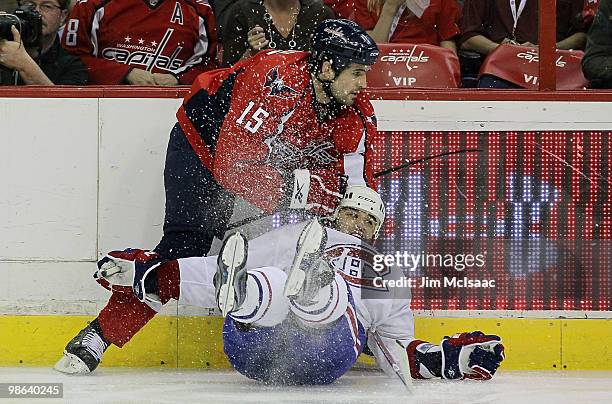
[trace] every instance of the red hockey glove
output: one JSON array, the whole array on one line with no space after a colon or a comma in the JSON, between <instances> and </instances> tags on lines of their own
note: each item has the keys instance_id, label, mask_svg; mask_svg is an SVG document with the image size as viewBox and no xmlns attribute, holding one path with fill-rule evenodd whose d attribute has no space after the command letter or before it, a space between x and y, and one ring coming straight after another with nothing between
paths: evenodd
<instances>
[{"instance_id":1,"label":"red hockey glove","mask_svg":"<svg viewBox=\"0 0 612 404\"><path fill-rule=\"evenodd\" d=\"M298 169L293 171L293 185L291 197L289 205L289 209L304 209L318 216L329 216L333 214L343 196L347 181L347 177L330 170L325 170L321 169L315 170Z\"/></svg>"}]
</instances>

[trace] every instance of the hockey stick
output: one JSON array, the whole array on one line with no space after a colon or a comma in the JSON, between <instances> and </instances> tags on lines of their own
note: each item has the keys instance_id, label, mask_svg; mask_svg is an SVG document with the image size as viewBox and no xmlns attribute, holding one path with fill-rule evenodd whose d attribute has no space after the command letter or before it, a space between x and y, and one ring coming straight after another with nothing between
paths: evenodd
<instances>
[{"instance_id":1,"label":"hockey stick","mask_svg":"<svg viewBox=\"0 0 612 404\"><path fill-rule=\"evenodd\" d=\"M229 231L250 223L264 218L273 214L271 213L267 213L263 212L261 213L251 217L246 218L230 224L231 225L228 225L227 231Z\"/></svg>"},{"instance_id":2,"label":"hockey stick","mask_svg":"<svg viewBox=\"0 0 612 404\"><path fill-rule=\"evenodd\" d=\"M565 159L547 150L540 144L535 142L530 142L533 144L541 151L546 154L547 154L565 165L588 181L593 185L597 186L601 191L605 192L605 189L600 186L600 185L596 183L583 172L581 171ZM610 184L610 182L606 178L599 174L596 174L598 178Z\"/></svg>"},{"instance_id":3,"label":"hockey stick","mask_svg":"<svg viewBox=\"0 0 612 404\"><path fill-rule=\"evenodd\" d=\"M374 173L374 179L400 170L409 167L423 163L433 159L455 154L471 152L480 152L483 150L477 149L462 149L464 150L459 150L447 152L436 155L430 156L420 159L412 161L405 160L407 162L398 166L387 169ZM271 215L271 214L263 212L254 216L240 220L229 225L227 231L232 230L250 223L264 218Z\"/></svg>"},{"instance_id":4,"label":"hockey stick","mask_svg":"<svg viewBox=\"0 0 612 404\"><path fill-rule=\"evenodd\" d=\"M397 166L393 167L374 173L374 179L408 167L423 163L430 160L446 156L451 155L462 153L473 152L480 152L483 150L477 149L462 149L464 150L459 150L447 152L436 155L430 156L420 159L412 161L405 160L405 163Z\"/></svg>"},{"instance_id":5,"label":"hockey stick","mask_svg":"<svg viewBox=\"0 0 612 404\"><path fill-rule=\"evenodd\" d=\"M407 371L408 372L402 371L402 366L396 362L386 346L376 331L368 333L373 336L375 342L383 354L385 358L388 363L392 368L399 379L405 387L408 392L412 394L414 393L414 388L412 383L412 379L410 375L409 369L409 365L405 363L402 363Z\"/></svg>"}]
</instances>

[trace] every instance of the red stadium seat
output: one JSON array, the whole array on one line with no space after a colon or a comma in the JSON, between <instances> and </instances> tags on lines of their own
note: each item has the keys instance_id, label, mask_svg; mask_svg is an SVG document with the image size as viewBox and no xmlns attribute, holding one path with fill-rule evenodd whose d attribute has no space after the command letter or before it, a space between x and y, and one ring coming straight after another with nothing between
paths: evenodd
<instances>
[{"instance_id":1,"label":"red stadium seat","mask_svg":"<svg viewBox=\"0 0 612 404\"><path fill-rule=\"evenodd\" d=\"M421 44L379 44L381 54L377 62L367 74L368 87L377 88L403 87L408 88L458 88L460 83L460 72L459 61L456 55L450 50L437 46Z\"/></svg>"},{"instance_id":2,"label":"red stadium seat","mask_svg":"<svg viewBox=\"0 0 612 404\"><path fill-rule=\"evenodd\" d=\"M488 75L503 79L525 89L538 89L539 59L538 50L533 48L511 45L500 45L486 58L480 69L479 78ZM557 78L556 86L558 90L569 90L584 89L588 83L582 73L581 62L584 53L580 51L557 50L556 70Z\"/></svg>"}]
</instances>

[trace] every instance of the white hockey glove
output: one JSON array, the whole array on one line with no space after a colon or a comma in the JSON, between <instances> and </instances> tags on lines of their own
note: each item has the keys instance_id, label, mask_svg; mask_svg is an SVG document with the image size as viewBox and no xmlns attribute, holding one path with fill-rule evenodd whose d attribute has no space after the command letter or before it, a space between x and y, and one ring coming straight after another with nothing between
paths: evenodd
<instances>
[{"instance_id":1,"label":"white hockey glove","mask_svg":"<svg viewBox=\"0 0 612 404\"><path fill-rule=\"evenodd\" d=\"M111 251L97 263L98 269L94 274L94 278L101 285L107 289L113 291L120 291L130 293L134 293L138 299L157 311L161 310L161 303L157 295L153 292L145 291L145 277L161 264L163 260L160 255L155 252L137 249L128 248L121 251Z\"/></svg>"},{"instance_id":2,"label":"white hockey glove","mask_svg":"<svg viewBox=\"0 0 612 404\"><path fill-rule=\"evenodd\" d=\"M332 215L342 198L347 182L347 177L330 170L321 169L317 170L298 169L293 171L292 180L293 184L291 197L289 205L289 209L304 209L318 216L324 217Z\"/></svg>"}]
</instances>

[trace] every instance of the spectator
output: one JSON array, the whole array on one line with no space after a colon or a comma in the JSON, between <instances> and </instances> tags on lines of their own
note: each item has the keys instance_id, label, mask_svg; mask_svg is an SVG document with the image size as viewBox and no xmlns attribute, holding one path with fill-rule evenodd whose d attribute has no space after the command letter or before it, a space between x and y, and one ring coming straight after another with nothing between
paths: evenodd
<instances>
[{"instance_id":1,"label":"spectator","mask_svg":"<svg viewBox=\"0 0 612 404\"><path fill-rule=\"evenodd\" d=\"M460 21L461 31L460 43L462 49L474 51L486 56L500 44L514 44L526 46L536 46L538 42L538 1L514 0L466 0L463 9L463 16ZM584 20L582 16L583 6L583 0L557 0L556 16L557 38L557 48L566 50L571 49L583 49L586 38ZM516 3L514 8L509 4Z\"/></svg>"},{"instance_id":2,"label":"spectator","mask_svg":"<svg viewBox=\"0 0 612 404\"><path fill-rule=\"evenodd\" d=\"M173 1L161 0L91 0L79 2L74 6L62 37L62 45L70 52L80 57L87 67L93 84L120 84L169 86L191 84L197 76L203 72L217 67L215 60L217 43L215 20L210 6L202 1L180 0Z\"/></svg>"},{"instance_id":3,"label":"spectator","mask_svg":"<svg viewBox=\"0 0 612 404\"><path fill-rule=\"evenodd\" d=\"M354 20L355 14L355 0L324 0L325 4L332 9L338 19L347 19Z\"/></svg>"},{"instance_id":4,"label":"spectator","mask_svg":"<svg viewBox=\"0 0 612 404\"><path fill-rule=\"evenodd\" d=\"M355 0L356 8L356 21L379 43L383 42L429 44L443 47L451 50L456 53L456 45L453 38L457 36L460 32L457 22L459 17L459 6L456 0L431 0L427 6L420 1L392 0Z\"/></svg>"},{"instance_id":5,"label":"spectator","mask_svg":"<svg viewBox=\"0 0 612 404\"><path fill-rule=\"evenodd\" d=\"M23 43L20 34L15 26L12 27L12 40L4 39L0 41L0 84L7 85L82 85L87 84L87 72L85 67L79 59L71 55L61 48L58 31L68 15L69 0L30 0L21 2L20 6L40 13L42 22L42 35L36 44Z\"/></svg>"},{"instance_id":6,"label":"spectator","mask_svg":"<svg viewBox=\"0 0 612 404\"><path fill-rule=\"evenodd\" d=\"M208 2L210 2L212 6L217 25L217 30L219 39L222 40L222 34L224 29L227 25L229 16L229 11L231 7L237 0L213 0Z\"/></svg>"},{"instance_id":7,"label":"spectator","mask_svg":"<svg viewBox=\"0 0 612 404\"><path fill-rule=\"evenodd\" d=\"M586 27L590 27L591 23L593 22L594 16L597 11L599 2L599 0L584 0L584 7L582 12L582 16L584 20Z\"/></svg>"},{"instance_id":8,"label":"spectator","mask_svg":"<svg viewBox=\"0 0 612 404\"><path fill-rule=\"evenodd\" d=\"M602 88L612 88L612 0L600 0L599 7L587 36L586 51L582 61L582 68L585 76L591 83L591 87Z\"/></svg>"},{"instance_id":9,"label":"spectator","mask_svg":"<svg viewBox=\"0 0 612 404\"><path fill-rule=\"evenodd\" d=\"M232 65L242 59L249 57L263 49L270 48L274 49L311 51L311 38L317 25L324 20L334 18L333 12L319 0L238 0L229 11L230 18L223 35L224 65Z\"/></svg>"}]
</instances>

